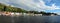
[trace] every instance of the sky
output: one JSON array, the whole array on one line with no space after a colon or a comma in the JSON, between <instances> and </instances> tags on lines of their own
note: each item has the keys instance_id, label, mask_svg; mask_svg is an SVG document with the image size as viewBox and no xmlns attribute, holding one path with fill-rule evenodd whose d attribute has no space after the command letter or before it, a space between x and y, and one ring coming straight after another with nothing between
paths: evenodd
<instances>
[{"instance_id":1,"label":"sky","mask_svg":"<svg viewBox=\"0 0 60 23\"><path fill-rule=\"evenodd\" d=\"M21 8L26 10L37 11L42 11L49 12L53 13L51 12L60 14L60 0L0 0L0 3L3 3L7 5L12 5L12 7L16 7Z\"/></svg>"}]
</instances>

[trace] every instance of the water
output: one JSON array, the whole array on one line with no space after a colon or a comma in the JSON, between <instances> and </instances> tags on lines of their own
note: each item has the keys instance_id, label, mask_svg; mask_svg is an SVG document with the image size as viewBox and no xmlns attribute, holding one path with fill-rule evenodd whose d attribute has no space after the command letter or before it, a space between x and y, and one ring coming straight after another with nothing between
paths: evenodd
<instances>
[{"instance_id":1,"label":"water","mask_svg":"<svg viewBox=\"0 0 60 23\"><path fill-rule=\"evenodd\" d=\"M11 19L12 23L14 23L14 16L11 16Z\"/></svg>"},{"instance_id":2,"label":"water","mask_svg":"<svg viewBox=\"0 0 60 23\"><path fill-rule=\"evenodd\" d=\"M26 16L22 15L24 16L0 16L0 23L60 23L60 16Z\"/></svg>"}]
</instances>

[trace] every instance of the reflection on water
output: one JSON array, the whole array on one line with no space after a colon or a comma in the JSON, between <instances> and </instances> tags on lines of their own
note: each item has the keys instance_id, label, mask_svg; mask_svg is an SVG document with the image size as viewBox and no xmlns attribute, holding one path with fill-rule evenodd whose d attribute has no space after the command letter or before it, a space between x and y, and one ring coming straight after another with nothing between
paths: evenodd
<instances>
[{"instance_id":1,"label":"reflection on water","mask_svg":"<svg viewBox=\"0 0 60 23\"><path fill-rule=\"evenodd\" d=\"M14 23L14 16L11 16L12 23Z\"/></svg>"},{"instance_id":2,"label":"reflection on water","mask_svg":"<svg viewBox=\"0 0 60 23\"><path fill-rule=\"evenodd\" d=\"M0 23L60 23L60 16L0 16Z\"/></svg>"}]
</instances>

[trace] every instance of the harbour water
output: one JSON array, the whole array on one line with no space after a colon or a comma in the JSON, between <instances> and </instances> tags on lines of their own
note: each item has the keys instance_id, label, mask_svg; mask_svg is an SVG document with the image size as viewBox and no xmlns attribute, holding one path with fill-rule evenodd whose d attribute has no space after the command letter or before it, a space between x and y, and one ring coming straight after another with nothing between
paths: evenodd
<instances>
[{"instance_id":1,"label":"harbour water","mask_svg":"<svg viewBox=\"0 0 60 23\"><path fill-rule=\"evenodd\" d=\"M0 19L0 23L60 23L60 16L23 16L25 15L19 16L2 16L1 14Z\"/></svg>"}]
</instances>

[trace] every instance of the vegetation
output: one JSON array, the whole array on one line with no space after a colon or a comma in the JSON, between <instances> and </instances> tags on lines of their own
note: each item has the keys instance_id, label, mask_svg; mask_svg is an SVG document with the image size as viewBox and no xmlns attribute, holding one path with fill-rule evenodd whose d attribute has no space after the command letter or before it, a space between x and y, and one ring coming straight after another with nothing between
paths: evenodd
<instances>
[{"instance_id":1,"label":"vegetation","mask_svg":"<svg viewBox=\"0 0 60 23\"><path fill-rule=\"evenodd\" d=\"M15 12L25 12L26 10L20 8L14 7L9 6L11 5L7 6L5 5L0 3L0 11L4 11Z\"/></svg>"}]
</instances>

